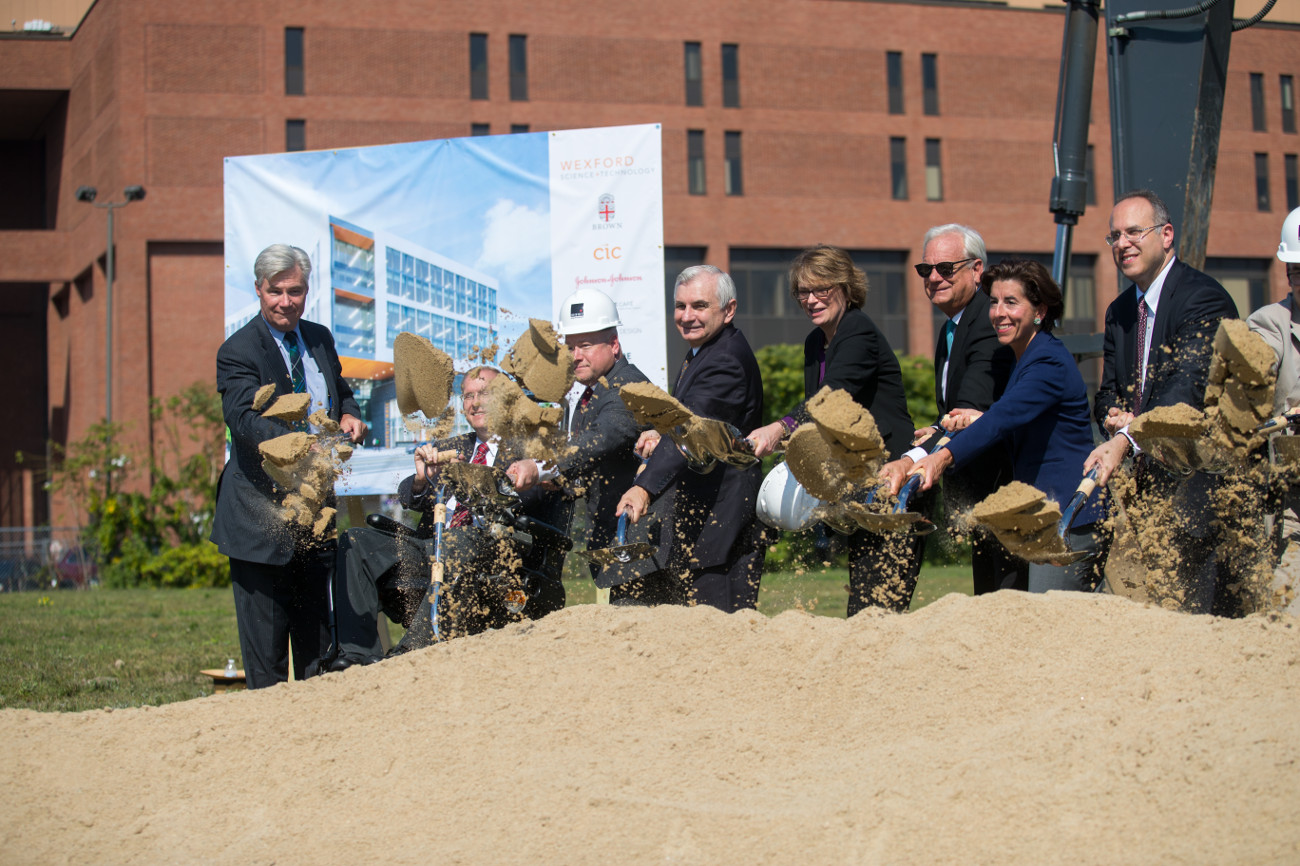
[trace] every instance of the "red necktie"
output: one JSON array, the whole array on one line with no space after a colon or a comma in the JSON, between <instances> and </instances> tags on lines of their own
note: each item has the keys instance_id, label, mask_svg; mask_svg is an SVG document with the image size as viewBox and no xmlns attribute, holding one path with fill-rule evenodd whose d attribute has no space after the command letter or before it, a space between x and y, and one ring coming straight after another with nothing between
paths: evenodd
<instances>
[{"instance_id":1,"label":"red necktie","mask_svg":"<svg viewBox=\"0 0 1300 866\"><path fill-rule=\"evenodd\" d=\"M1137 341L1135 354L1136 360L1133 412L1134 416L1140 413L1144 389L1145 346L1148 321L1148 308L1144 299L1139 299L1138 308Z\"/></svg>"},{"instance_id":2,"label":"red necktie","mask_svg":"<svg viewBox=\"0 0 1300 866\"><path fill-rule=\"evenodd\" d=\"M462 503L458 503L457 507L449 524L450 527L462 527L469 524L471 516L469 507ZM479 442L471 462L478 465L487 465L488 446L487 442Z\"/></svg>"}]
</instances>

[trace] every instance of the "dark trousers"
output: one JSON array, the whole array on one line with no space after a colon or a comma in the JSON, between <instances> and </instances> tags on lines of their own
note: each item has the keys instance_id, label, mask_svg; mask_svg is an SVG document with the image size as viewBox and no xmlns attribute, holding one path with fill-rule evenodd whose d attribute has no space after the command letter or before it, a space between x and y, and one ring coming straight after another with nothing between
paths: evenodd
<instances>
[{"instance_id":1,"label":"dark trousers","mask_svg":"<svg viewBox=\"0 0 1300 866\"><path fill-rule=\"evenodd\" d=\"M848 537L849 578L849 595L846 614L851 617L866 607L879 607L902 613L909 610L921 567L925 538L910 531L881 533L859 530Z\"/></svg>"},{"instance_id":2,"label":"dark trousers","mask_svg":"<svg viewBox=\"0 0 1300 866\"><path fill-rule=\"evenodd\" d=\"M1029 568L1028 564L1010 555L991 533L983 527L977 526L971 529L973 589L975 596L1006 589L1025 591L1029 590Z\"/></svg>"},{"instance_id":3,"label":"dark trousers","mask_svg":"<svg viewBox=\"0 0 1300 866\"><path fill-rule=\"evenodd\" d=\"M249 689L265 688L288 680L289 647L292 643L295 679L305 678L307 665L322 655L330 645L328 588L333 575L335 554L333 549L298 550L286 565L272 565L231 558L230 569L243 664Z\"/></svg>"}]
</instances>

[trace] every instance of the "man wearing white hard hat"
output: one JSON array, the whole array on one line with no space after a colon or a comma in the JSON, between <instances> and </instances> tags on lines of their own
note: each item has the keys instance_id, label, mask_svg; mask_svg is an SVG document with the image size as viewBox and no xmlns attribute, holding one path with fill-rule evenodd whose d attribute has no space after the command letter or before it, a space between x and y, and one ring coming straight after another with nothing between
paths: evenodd
<instances>
[{"instance_id":1,"label":"man wearing white hard hat","mask_svg":"<svg viewBox=\"0 0 1300 866\"><path fill-rule=\"evenodd\" d=\"M1275 353L1278 363L1274 405L1275 414L1300 411L1300 207L1288 214L1283 224L1277 256L1284 264L1290 293L1280 302L1262 307L1248 318L1249 327L1265 340ZM1300 486L1292 486L1282 507L1279 522L1279 547L1286 544L1275 572L1274 589L1278 599L1291 614L1300 614L1300 527ZM1287 448L1294 443L1300 444L1300 437L1283 436L1270 438L1270 459L1276 463L1279 451L1289 455L1283 459L1288 462L1300 453L1300 448Z\"/></svg>"},{"instance_id":2,"label":"man wearing white hard hat","mask_svg":"<svg viewBox=\"0 0 1300 866\"><path fill-rule=\"evenodd\" d=\"M549 469L533 460L517 461L506 471L520 491L542 482L554 482L574 495L586 498L589 534L588 550L606 549L615 543L617 517L614 510L623 491L630 487L641 462L633 449L642 430L618 395L618 386L649 379L623 355L617 329L621 324L615 302L598 289L583 288L566 297L559 309L560 330L574 357L575 377L584 389L572 399L568 415L570 452ZM653 557L614 566L590 565L597 587L611 589L611 601L630 600L661 601L643 582L660 568ZM646 540L648 526L629 528L629 542Z\"/></svg>"}]
</instances>

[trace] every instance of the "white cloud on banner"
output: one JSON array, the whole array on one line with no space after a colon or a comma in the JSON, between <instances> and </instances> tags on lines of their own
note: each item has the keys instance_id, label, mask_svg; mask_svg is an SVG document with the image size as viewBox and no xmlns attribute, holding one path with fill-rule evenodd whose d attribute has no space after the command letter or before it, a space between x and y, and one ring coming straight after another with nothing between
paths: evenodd
<instances>
[{"instance_id":1,"label":"white cloud on banner","mask_svg":"<svg viewBox=\"0 0 1300 866\"><path fill-rule=\"evenodd\" d=\"M527 273L548 260L550 255L549 214L520 205L509 199L500 199L487 211L482 250L475 267L500 279L507 280Z\"/></svg>"}]
</instances>

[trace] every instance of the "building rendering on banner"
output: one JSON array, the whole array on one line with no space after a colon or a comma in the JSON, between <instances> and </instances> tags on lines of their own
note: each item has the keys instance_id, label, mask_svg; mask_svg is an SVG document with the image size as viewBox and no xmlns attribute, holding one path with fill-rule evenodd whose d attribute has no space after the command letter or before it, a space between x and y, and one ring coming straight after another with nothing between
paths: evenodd
<instances>
[{"instance_id":1,"label":"building rendering on banner","mask_svg":"<svg viewBox=\"0 0 1300 866\"><path fill-rule=\"evenodd\" d=\"M18 371L0 444L0 525L41 525L52 515L38 474L12 457L79 440L105 413L106 395L140 458L150 457L149 407L196 382L211 385L225 316L223 161L236 156L648 123L662 126L664 271L669 283L684 266L707 262L729 270L738 284L738 323L755 347L802 342L810 325L789 294L785 275L794 252L818 242L845 247L870 277L867 310L897 350L931 358L938 332L935 312L914 272L926 228L953 221L981 231L992 255L1051 256L1056 234L1047 203L1053 174L1052 141L1065 6L1057 0L1013 0L1009 4L952 0L715 0L704 15L694 0L604 6L561 0L550 3L357 0L346 7L304 1L95 0L66 21L56 8L13 12L18 29L0 36L0 364ZM1300 200L1300 135L1295 98L1300 71L1300 0L1279 0L1261 23L1232 37L1204 270L1228 286L1243 313L1288 294L1285 272L1274 256L1282 219ZM316 262L313 317L332 325L350 370L369 385L372 406L386 405L384 370L393 332L413 329L459 358L494 331L493 279L366 226L334 222L322 211L318 240L305 247ZM1089 206L1075 230L1065 333L1097 333L1119 281L1105 237L1114 188L1104 39L1098 42L1090 129ZM75 197L82 185L99 189L98 204L119 200L132 184L147 188L148 196L115 213L112 388L106 388L106 213ZM667 353L674 367L685 351L669 323ZM49 31L21 30L30 18L53 22ZM609 202L619 220L631 203Z\"/></svg>"}]
</instances>

